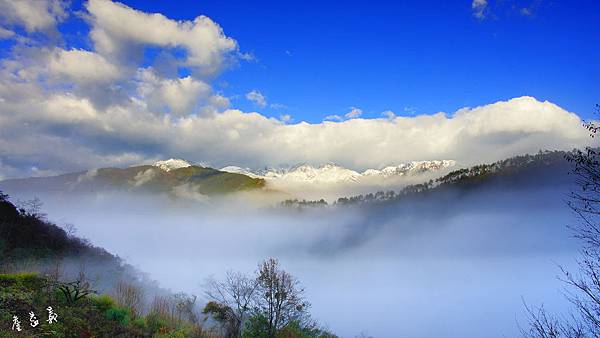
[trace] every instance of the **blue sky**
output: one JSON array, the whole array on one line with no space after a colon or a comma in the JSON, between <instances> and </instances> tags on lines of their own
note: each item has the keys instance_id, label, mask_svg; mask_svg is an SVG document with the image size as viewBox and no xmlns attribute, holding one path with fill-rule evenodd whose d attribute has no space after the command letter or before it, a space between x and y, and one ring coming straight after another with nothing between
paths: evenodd
<instances>
[{"instance_id":1,"label":"blue sky","mask_svg":"<svg viewBox=\"0 0 600 338\"><path fill-rule=\"evenodd\" d=\"M386 1L376 2L354 1L335 2L327 1L121 1L131 7L147 12L159 12L172 19L191 20L199 15L207 15L221 26L226 34L236 39L242 52L251 53L257 60L249 62L241 61L238 66L223 73L215 84L215 89L232 98L232 105L246 111L257 110L268 116L292 115L294 121L318 122L328 115L345 115L353 106L363 109L363 117L379 117L382 111L391 110L398 115L433 113L440 111L451 113L462 107L483 105L490 102L526 95L553 102L588 119L594 111L594 105L600 101L600 64L597 60L600 46L600 3L596 1L513 1L489 2L485 18L474 17L470 1ZM84 44L86 27L81 20L72 19L60 26L61 32L82 38L70 40L73 45ZM255 89L267 97L267 107L259 107L245 99L245 93ZM522 8L531 8L529 15L522 15ZM77 2L72 8L82 7Z\"/></svg>"},{"instance_id":2,"label":"blue sky","mask_svg":"<svg viewBox=\"0 0 600 338\"><path fill-rule=\"evenodd\" d=\"M596 61L600 44L600 4L592 1L522 0L489 0L384 2L344 1L129 1L95 0L67 2L58 0L0 1L0 177L38 176L99 167L133 165L173 157L218 167L232 165L254 168L300 163L322 164L334 162L360 171L417 160L449 159L468 164L488 162L543 149L570 149L591 143L580 119L592 119L599 96L600 63Z\"/></svg>"}]
</instances>

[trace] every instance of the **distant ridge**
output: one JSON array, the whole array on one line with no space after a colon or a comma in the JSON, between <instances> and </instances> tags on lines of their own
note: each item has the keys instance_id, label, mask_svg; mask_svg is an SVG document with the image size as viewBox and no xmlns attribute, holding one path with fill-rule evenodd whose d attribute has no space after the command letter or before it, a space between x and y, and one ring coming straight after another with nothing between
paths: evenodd
<instances>
[{"instance_id":1,"label":"distant ridge","mask_svg":"<svg viewBox=\"0 0 600 338\"><path fill-rule=\"evenodd\" d=\"M58 193L81 192L94 192L110 190L141 191L176 194L182 191L209 196L218 195L263 188L265 184L264 179L249 177L245 175L221 171L211 168L191 164L185 160L175 159L171 159L163 161L158 161L151 165L144 165L125 168L103 168L49 177L14 179L0 181L0 189L10 193L17 192L47 192Z\"/></svg>"},{"instance_id":2,"label":"distant ridge","mask_svg":"<svg viewBox=\"0 0 600 338\"><path fill-rule=\"evenodd\" d=\"M348 169L336 164L327 164L316 167L306 164L302 164L286 168L267 168L260 170L253 171L247 168L242 168L235 166L229 166L219 169L223 171L242 174L256 178L261 178L267 180L277 180L298 183L332 183L355 182L363 181L369 179L384 179L421 174L427 172L432 172L439 171L455 167L457 162L451 160L435 160L431 161L415 161L394 166L389 166L382 169L368 169L360 173L354 170Z\"/></svg>"}]
</instances>

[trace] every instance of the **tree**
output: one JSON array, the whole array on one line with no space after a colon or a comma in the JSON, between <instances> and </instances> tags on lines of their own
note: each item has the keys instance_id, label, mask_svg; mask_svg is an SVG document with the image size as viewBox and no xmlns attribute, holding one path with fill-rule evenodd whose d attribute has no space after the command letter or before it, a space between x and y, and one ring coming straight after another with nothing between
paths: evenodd
<instances>
[{"instance_id":1,"label":"tree","mask_svg":"<svg viewBox=\"0 0 600 338\"><path fill-rule=\"evenodd\" d=\"M299 281L284 270L280 268L278 260L270 257L259 265L257 280L258 287L256 311L266 318L267 326L267 338L274 338L277 332L293 321L304 322L307 316L307 310L310 305L304 298L304 290L300 285Z\"/></svg>"},{"instance_id":2,"label":"tree","mask_svg":"<svg viewBox=\"0 0 600 338\"><path fill-rule=\"evenodd\" d=\"M224 281L218 281L213 278L207 280L205 293L210 300L203 309L203 313L208 314L221 325L225 337L264 338L286 337L309 338L330 338L336 336L317 326L319 325L311 319L307 311L310 305L304 298L304 290L297 279L281 268L278 261L272 257L259 264L256 274L253 278L238 272L228 272Z\"/></svg>"},{"instance_id":3,"label":"tree","mask_svg":"<svg viewBox=\"0 0 600 338\"><path fill-rule=\"evenodd\" d=\"M543 308L533 309L525 306L529 319L529 330L521 330L523 335L529 337L600 337L600 150L588 147L584 150L575 150L567 155L566 159L574 165L571 174L575 177L576 189L570 193L570 199L566 202L579 218L579 223L570 227L583 245L582 258L578 261L579 271L574 274L562 268L562 280L569 288L565 295L574 307L575 311L570 318L558 318L546 312ZM592 122L584 124L593 139L600 130L600 126ZM596 107L600 112L600 106Z\"/></svg>"},{"instance_id":4,"label":"tree","mask_svg":"<svg viewBox=\"0 0 600 338\"><path fill-rule=\"evenodd\" d=\"M177 319L179 323L183 319L195 324L199 321L195 311L195 305L197 298L195 295L188 295L184 293L178 293L173 296L174 299L175 309L177 313Z\"/></svg>"},{"instance_id":5,"label":"tree","mask_svg":"<svg viewBox=\"0 0 600 338\"><path fill-rule=\"evenodd\" d=\"M76 303L80 300L85 298L90 295L99 293L93 289L91 283L86 276L84 268L82 267L79 272L78 278L71 282L63 282L57 281L56 284L57 289L61 292L64 297L67 304L72 305Z\"/></svg>"},{"instance_id":6,"label":"tree","mask_svg":"<svg viewBox=\"0 0 600 338\"><path fill-rule=\"evenodd\" d=\"M228 271L223 281L218 281L213 278L209 278L206 283L206 289L205 294L211 301L205 307L203 311L206 314L210 314L225 327L226 337L240 337L244 320L251 309L255 294L259 284L255 278L251 278L242 273L238 272Z\"/></svg>"},{"instance_id":7,"label":"tree","mask_svg":"<svg viewBox=\"0 0 600 338\"><path fill-rule=\"evenodd\" d=\"M119 281L115 287L115 297L118 304L130 310L133 318L136 318L143 313L144 292L142 288L134 283L130 283L125 281Z\"/></svg>"}]
</instances>

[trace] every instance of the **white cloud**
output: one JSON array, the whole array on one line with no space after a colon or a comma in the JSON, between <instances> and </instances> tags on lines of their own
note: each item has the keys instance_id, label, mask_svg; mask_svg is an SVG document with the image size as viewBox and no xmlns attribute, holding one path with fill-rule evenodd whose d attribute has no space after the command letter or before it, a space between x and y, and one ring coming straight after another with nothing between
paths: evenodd
<instances>
[{"instance_id":1,"label":"white cloud","mask_svg":"<svg viewBox=\"0 0 600 338\"><path fill-rule=\"evenodd\" d=\"M17 45L14 54L0 61L0 175L5 177L35 175L110 166L122 166L150 162L159 158L182 157L193 162L209 162L216 166L235 165L250 167L302 162L317 164L333 161L354 169L362 169L415 160L453 159L466 164L493 161L517 154L545 149L569 149L589 143L589 138L578 117L554 104L524 97L473 108L462 109L449 116L443 113L405 117L386 112L387 119L361 119L362 110L353 107L345 116L331 115L322 123L291 123L291 117L283 114L279 119L227 108L230 100L213 90L206 75L222 70L230 53L237 53L236 41L226 37L219 26L206 17L199 17L192 21L173 21L159 14L148 14L105 0L91 0L87 5L95 50L63 49L58 47ZM180 47L186 52L183 57L169 59L196 70L189 76L179 77L160 72L152 66L143 66L132 57L146 45L160 47L162 51ZM51 29L62 16L55 16L53 23L40 24L28 19L18 19L33 30ZM259 91L252 91L247 98L263 107L267 106L267 99Z\"/></svg>"},{"instance_id":2,"label":"white cloud","mask_svg":"<svg viewBox=\"0 0 600 338\"><path fill-rule=\"evenodd\" d=\"M50 57L48 64L50 70L53 74L66 77L74 82L87 83L106 83L114 81L120 77L120 71L117 66L109 62L103 57L96 53L84 50L74 49L69 51L61 49L57 49Z\"/></svg>"},{"instance_id":3,"label":"white cloud","mask_svg":"<svg viewBox=\"0 0 600 338\"><path fill-rule=\"evenodd\" d=\"M197 112L194 107L201 103L206 103L209 99L212 91L210 86L202 81L196 80L189 76L184 78L172 79L163 79L158 77L149 69L144 69L139 72L138 78L140 81L139 87L140 99L147 104L150 110L156 112L169 112L178 115L182 115ZM218 97L214 98L217 102L222 101L223 97Z\"/></svg>"},{"instance_id":4,"label":"white cloud","mask_svg":"<svg viewBox=\"0 0 600 338\"><path fill-rule=\"evenodd\" d=\"M251 90L253 91L248 92L245 97L250 101L262 108L266 107L267 103L266 97L263 94L256 90Z\"/></svg>"},{"instance_id":5,"label":"white cloud","mask_svg":"<svg viewBox=\"0 0 600 338\"><path fill-rule=\"evenodd\" d=\"M138 187L150 182L151 181L158 175L157 169L151 168L142 172L138 172L130 183L131 184L135 187Z\"/></svg>"},{"instance_id":6,"label":"white cloud","mask_svg":"<svg viewBox=\"0 0 600 338\"><path fill-rule=\"evenodd\" d=\"M473 0L471 6L473 14L476 18L481 20L485 18L488 5L488 1L486 0Z\"/></svg>"},{"instance_id":7,"label":"white cloud","mask_svg":"<svg viewBox=\"0 0 600 338\"><path fill-rule=\"evenodd\" d=\"M288 124L259 114L230 110L207 116L192 115L175 118L156 115L134 104L97 111L82 99L60 96L25 102L12 100L0 108L0 158L13 160L17 163L42 163L41 169L59 171L138 163L157 157L168 157L174 154L195 162L207 161L216 166L237 165L248 167L304 162L318 164L332 161L357 169L393 164L414 160L453 159L465 164L488 162L527 152L536 152L541 149L570 149L589 143L589 138L578 117L549 102L542 102L530 97L523 97L474 108L464 108L449 116L442 113L389 119L353 119L341 122L306 123ZM12 161L4 161L6 166L15 166ZM45 126L61 126L49 129Z\"/></svg>"},{"instance_id":8,"label":"white cloud","mask_svg":"<svg viewBox=\"0 0 600 338\"><path fill-rule=\"evenodd\" d=\"M129 62L140 57L142 45L151 45L167 48L181 48L185 50L185 55L181 61L183 65L191 68L203 75L212 75L218 73L227 63L229 57L235 54L238 50L237 42L226 36L220 26L205 16L198 16L192 21L178 21L172 20L159 13L148 14L109 0L90 0L86 5L92 27L90 34L96 50L103 55L116 59L122 62Z\"/></svg>"},{"instance_id":9,"label":"white cloud","mask_svg":"<svg viewBox=\"0 0 600 338\"><path fill-rule=\"evenodd\" d=\"M351 111L344 115L348 119L352 119L357 118L361 116L363 112L361 109L355 107L351 107Z\"/></svg>"},{"instance_id":10,"label":"white cloud","mask_svg":"<svg viewBox=\"0 0 600 338\"><path fill-rule=\"evenodd\" d=\"M5 25L19 25L24 27L26 31L30 33L39 31L46 32L55 30L57 23L63 21L68 15L64 8L65 2L57 0L0 0L0 21Z\"/></svg>"}]
</instances>

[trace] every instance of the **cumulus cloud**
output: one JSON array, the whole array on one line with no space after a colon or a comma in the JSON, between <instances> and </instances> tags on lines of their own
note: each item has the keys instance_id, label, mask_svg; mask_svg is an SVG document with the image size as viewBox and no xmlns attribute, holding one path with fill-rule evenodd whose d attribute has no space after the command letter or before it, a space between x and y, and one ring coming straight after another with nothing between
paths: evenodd
<instances>
[{"instance_id":1,"label":"cumulus cloud","mask_svg":"<svg viewBox=\"0 0 600 338\"><path fill-rule=\"evenodd\" d=\"M53 74L66 77L69 80L80 83L88 83L99 84L112 82L119 78L120 74L118 67L108 61L99 54L89 51L76 49L70 50L56 49L56 51L50 55L50 59L48 63L49 69Z\"/></svg>"},{"instance_id":2,"label":"cumulus cloud","mask_svg":"<svg viewBox=\"0 0 600 338\"><path fill-rule=\"evenodd\" d=\"M21 0L17 1L9 0L0 0L0 22L4 25L16 25L24 27L28 33L39 32L49 32L55 30L57 24L65 19L68 15L65 9L65 2L57 0Z\"/></svg>"},{"instance_id":3,"label":"cumulus cloud","mask_svg":"<svg viewBox=\"0 0 600 338\"><path fill-rule=\"evenodd\" d=\"M245 95L246 99L252 102L258 106L262 108L266 107L267 103L266 97L263 94L256 90L252 90Z\"/></svg>"},{"instance_id":4,"label":"cumulus cloud","mask_svg":"<svg viewBox=\"0 0 600 338\"><path fill-rule=\"evenodd\" d=\"M230 110L207 116L192 115L180 117L158 116L135 106L110 108L99 112L80 99L59 96L32 103L2 105L3 119L0 123L0 147L6 166L26 168L30 163L42 163L45 169L64 170L99 167L116 164L135 164L174 154L196 162L207 161L216 166L237 165L255 168L283 163L307 162L317 164L333 161L352 168L361 169L418 160L439 159L454 159L463 164L469 164L493 161L518 154L546 149L568 149L587 144L589 138L577 116L549 102L541 102L531 97L522 97L474 108L464 108L449 116L443 113L391 119L354 119L336 122L286 124L259 114ZM37 112L9 117L5 110L12 108L33 109ZM20 133L11 132L16 126ZM36 135L31 138L19 135Z\"/></svg>"},{"instance_id":5,"label":"cumulus cloud","mask_svg":"<svg viewBox=\"0 0 600 338\"><path fill-rule=\"evenodd\" d=\"M189 114L187 113L197 112L196 106L201 103L205 103L209 100L212 91L209 85L190 76L176 79L163 79L156 76L151 69L140 70L138 77L140 80L139 93L142 100L148 105L150 110L157 112L170 112L176 115ZM223 98L219 97L214 100L220 100Z\"/></svg>"},{"instance_id":6,"label":"cumulus cloud","mask_svg":"<svg viewBox=\"0 0 600 338\"><path fill-rule=\"evenodd\" d=\"M142 46L150 45L172 49L180 48L184 50L185 54L182 58L181 63L202 75L214 75L226 66L230 56L238 51L238 46L235 40L226 36L221 27L206 16L198 16L192 21L180 21L172 20L159 13L146 13L109 0L91 0L85 5L89 13L88 19L92 27L90 35L96 50L103 55L116 59L122 62L129 62L141 56Z\"/></svg>"},{"instance_id":7,"label":"cumulus cloud","mask_svg":"<svg viewBox=\"0 0 600 338\"><path fill-rule=\"evenodd\" d=\"M473 15L478 19L484 19L486 15L486 11L488 6L488 1L486 0L473 0L471 6Z\"/></svg>"},{"instance_id":8,"label":"cumulus cloud","mask_svg":"<svg viewBox=\"0 0 600 338\"><path fill-rule=\"evenodd\" d=\"M545 149L568 149L586 144L590 140L577 116L550 102L543 102L531 97L522 97L473 108L464 108L452 114L439 113L434 115L398 116L390 112L383 113L386 118L363 119L361 109L353 108L344 116L330 115L321 123L292 123L291 116L284 114L279 119L229 108L229 99L213 90L206 74L215 72L225 64L229 53L237 53L237 42L225 36L218 24L203 16L191 21L174 21L162 15L145 13L105 0L92 0L86 4L94 49L88 50L48 46L16 45L12 54L0 62L0 177L28 176L112 166L124 166L151 162L160 158L181 157L196 163L208 162L217 167L232 165L255 168L284 163L308 162L314 164L333 162L358 170L416 160L453 159L465 164L493 161L517 154ZM120 58L143 46L157 46L167 51L171 48L183 48L186 54L174 60L195 69L188 77L168 76L153 67ZM252 91L250 97L260 106L267 106L267 100L259 91ZM43 27L31 23L29 27Z\"/></svg>"}]
</instances>

